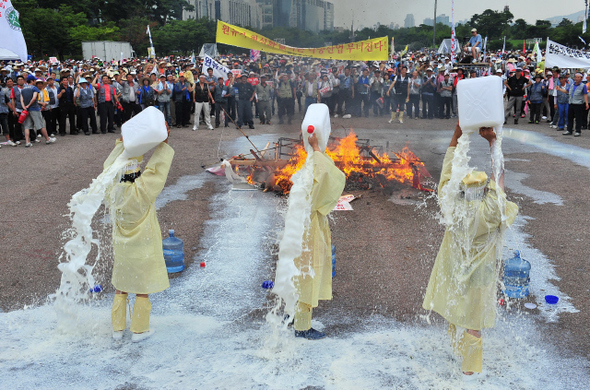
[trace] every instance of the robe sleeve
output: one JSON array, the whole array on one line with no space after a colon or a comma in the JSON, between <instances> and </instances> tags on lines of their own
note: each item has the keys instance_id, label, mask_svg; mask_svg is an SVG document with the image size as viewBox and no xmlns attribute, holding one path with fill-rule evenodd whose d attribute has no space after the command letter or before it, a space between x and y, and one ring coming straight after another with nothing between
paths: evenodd
<instances>
[{"instance_id":1,"label":"robe sleeve","mask_svg":"<svg viewBox=\"0 0 590 390\"><path fill-rule=\"evenodd\" d=\"M165 185L175 151L167 144L162 141L156 148L140 177L135 180L135 188L139 195L142 195L145 199L151 203L155 201L157 197L163 189Z\"/></svg>"},{"instance_id":2,"label":"robe sleeve","mask_svg":"<svg viewBox=\"0 0 590 390\"><path fill-rule=\"evenodd\" d=\"M454 157L455 147L448 147L443 161L443 165L440 179L438 189L439 192L446 183L450 180L451 176L451 172L453 157Z\"/></svg>"},{"instance_id":3,"label":"robe sleeve","mask_svg":"<svg viewBox=\"0 0 590 390\"><path fill-rule=\"evenodd\" d=\"M314 182L311 195L312 199L312 212L318 211L321 215L326 215L330 213L336 205L341 195L344 188L346 179L344 173L337 168L332 160L325 154L316 151L313 156L314 160Z\"/></svg>"},{"instance_id":4,"label":"robe sleeve","mask_svg":"<svg viewBox=\"0 0 590 390\"><path fill-rule=\"evenodd\" d=\"M124 146L122 141L118 139L116 142L116 145L108 157L105 161L103 165L104 170L108 169L118 157L122 154L124 150Z\"/></svg>"}]
</instances>

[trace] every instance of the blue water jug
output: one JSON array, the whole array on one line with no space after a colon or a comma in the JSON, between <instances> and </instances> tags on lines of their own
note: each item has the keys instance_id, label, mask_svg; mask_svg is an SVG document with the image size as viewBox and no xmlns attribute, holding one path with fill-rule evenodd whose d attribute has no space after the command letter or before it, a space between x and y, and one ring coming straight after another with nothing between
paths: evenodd
<instances>
[{"instance_id":1,"label":"blue water jug","mask_svg":"<svg viewBox=\"0 0 590 390\"><path fill-rule=\"evenodd\" d=\"M505 289L504 294L511 298L523 298L529 295L529 288L531 263L526 260L522 259L519 251L514 251L514 257L505 261L503 281Z\"/></svg>"},{"instance_id":2,"label":"blue water jug","mask_svg":"<svg viewBox=\"0 0 590 390\"><path fill-rule=\"evenodd\" d=\"M335 264L336 266L336 247L333 245L331 245L332 255L332 277L335 277L336 273Z\"/></svg>"},{"instance_id":3,"label":"blue water jug","mask_svg":"<svg viewBox=\"0 0 590 390\"><path fill-rule=\"evenodd\" d=\"M174 230L170 229L169 232L169 237L163 240L163 252L168 274L169 273L174 273L183 271L185 267L184 260L184 244L182 240L174 236Z\"/></svg>"}]
</instances>

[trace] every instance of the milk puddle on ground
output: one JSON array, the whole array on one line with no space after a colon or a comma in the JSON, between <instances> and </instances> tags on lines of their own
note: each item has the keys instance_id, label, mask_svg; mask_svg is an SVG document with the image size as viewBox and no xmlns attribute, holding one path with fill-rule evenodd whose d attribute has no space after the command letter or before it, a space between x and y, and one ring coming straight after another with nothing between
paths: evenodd
<instances>
[{"instance_id":1,"label":"milk puddle on ground","mask_svg":"<svg viewBox=\"0 0 590 390\"><path fill-rule=\"evenodd\" d=\"M585 388L590 378L585 361L565 359L553 346L542 343L542 324L524 313L500 313L496 328L484 331L484 370L488 374L474 385L464 386L459 370L460 362L454 360L446 333L446 326L403 323L379 316L367 317L361 327L314 342L291 338L281 352L266 350L264 345L272 331L263 319L269 307L261 282L274 276L269 267L271 246L277 242L276 233L283 223L275 214L280 199L269 193L229 191L229 186L220 185L220 190L212 200L212 219L207 222L202 244L208 249L199 254L199 259L208 263L204 269L193 267L171 281L171 288L150 298L153 303L152 326L157 329L152 339L132 345L128 331L121 342L112 341L110 319L111 294L85 307L78 318L82 326L78 333L65 335L56 331L55 309L50 305L0 314L0 389L7 389L233 389L300 389L304 388L343 389L450 389L473 388L498 390L511 389L562 389ZM168 201L182 198L186 192L206 181L219 179L207 173L180 179L165 190ZM336 324L349 321L338 314L326 315L319 311L312 326L321 329L323 324Z\"/></svg>"}]
</instances>

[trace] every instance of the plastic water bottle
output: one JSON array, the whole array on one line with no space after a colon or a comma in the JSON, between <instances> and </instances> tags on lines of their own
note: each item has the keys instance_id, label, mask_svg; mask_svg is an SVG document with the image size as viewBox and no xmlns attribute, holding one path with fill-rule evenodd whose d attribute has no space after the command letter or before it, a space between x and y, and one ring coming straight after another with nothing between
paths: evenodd
<instances>
[{"instance_id":1,"label":"plastic water bottle","mask_svg":"<svg viewBox=\"0 0 590 390\"><path fill-rule=\"evenodd\" d=\"M332 255L332 277L335 277L336 273L336 267L335 269L336 261L336 247L333 245L331 245Z\"/></svg>"},{"instance_id":2,"label":"plastic water bottle","mask_svg":"<svg viewBox=\"0 0 590 390\"><path fill-rule=\"evenodd\" d=\"M529 287L530 277L529 277L531 266L530 262L521 258L519 250L514 252L514 257L505 261L503 281L505 288L504 292L507 297L514 298L523 298L529 295Z\"/></svg>"},{"instance_id":3,"label":"plastic water bottle","mask_svg":"<svg viewBox=\"0 0 590 390\"><path fill-rule=\"evenodd\" d=\"M184 260L184 249L183 251L184 244L182 240L174 236L174 230L170 229L169 232L169 237L163 240L163 252L166 265L168 273L174 273L183 271L185 267Z\"/></svg>"}]
</instances>

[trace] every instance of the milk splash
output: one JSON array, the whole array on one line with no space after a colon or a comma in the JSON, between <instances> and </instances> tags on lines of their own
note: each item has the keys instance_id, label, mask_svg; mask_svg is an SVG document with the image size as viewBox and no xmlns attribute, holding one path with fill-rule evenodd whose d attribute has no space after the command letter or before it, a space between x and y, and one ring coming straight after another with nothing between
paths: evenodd
<instances>
[{"instance_id":1,"label":"milk splash","mask_svg":"<svg viewBox=\"0 0 590 390\"><path fill-rule=\"evenodd\" d=\"M74 194L68 204L72 226L63 235L71 237L64 246L64 251L61 256L62 262L57 266L62 273L60 288L49 297L55 299L55 308L58 320L58 329L64 332L70 332L75 330L79 319L79 310L76 306L80 303L89 300L89 289L94 286L95 282L92 272L95 266L101 260L101 252L98 238L95 238L92 226L92 219L102 204L109 189L118 182L120 172L129 162L129 157L123 152L113 163L110 167L93 180L89 187ZM97 249L97 254L92 264L86 262L94 244Z\"/></svg>"},{"instance_id":2,"label":"milk splash","mask_svg":"<svg viewBox=\"0 0 590 390\"><path fill-rule=\"evenodd\" d=\"M279 333L287 329L289 320L285 321L286 318L293 319L298 298L298 294L295 284L295 278L301 273L295 264L295 259L301 256L303 252L310 249L303 246L307 226L310 224L311 208L311 195L313 183L313 153L308 153L305 163L301 169L292 176L293 185L289 194L288 207L285 217L285 226L282 239L279 244L279 253L276 272L275 285L271 292L277 295L275 305L267 315L266 320L271 325L273 332L270 342L277 347L279 343Z\"/></svg>"}]
</instances>

